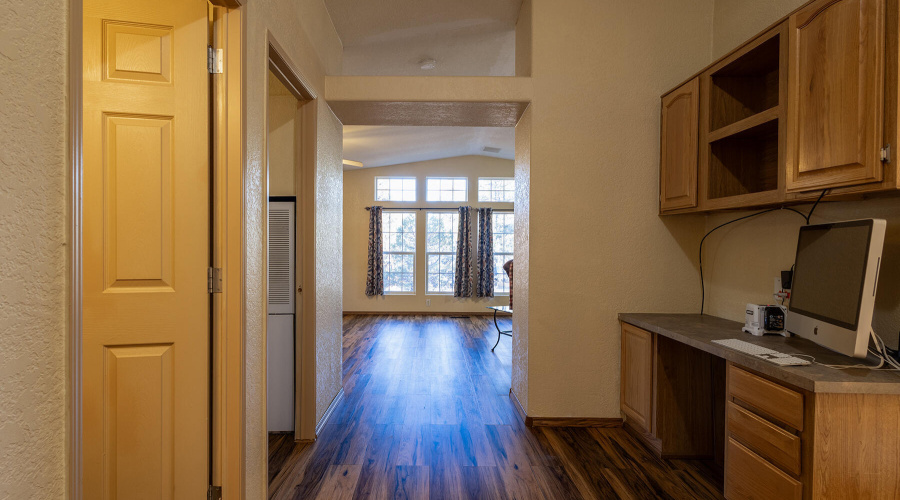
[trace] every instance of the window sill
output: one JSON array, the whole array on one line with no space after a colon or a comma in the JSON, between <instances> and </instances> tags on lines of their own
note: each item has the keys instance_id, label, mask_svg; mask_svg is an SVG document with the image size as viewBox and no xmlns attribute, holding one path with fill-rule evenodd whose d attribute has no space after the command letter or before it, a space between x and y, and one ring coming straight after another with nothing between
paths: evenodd
<instances>
[{"instance_id":1,"label":"window sill","mask_svg":"<svg viewBox=\"0 0 900 500\"><path fill-rule=\"evenodd\" d=\"M412 291L414 292L384 292L385 297L386 296L415 296L416 292Z\"/></svg>"}]
</instances>

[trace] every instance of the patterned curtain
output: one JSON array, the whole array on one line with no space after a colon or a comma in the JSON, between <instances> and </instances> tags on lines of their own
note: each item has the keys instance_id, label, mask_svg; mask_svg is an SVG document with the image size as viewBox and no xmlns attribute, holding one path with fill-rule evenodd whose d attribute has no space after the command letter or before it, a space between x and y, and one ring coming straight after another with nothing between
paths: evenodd
<instances>
[{"instance_id":1,"label":"patterned curtain","mask_svg":"<svg viewBox=\"0 0 900 500\"><path fill-rule=\"evenodd\" d=\"M473 293L472 258L471 229L471 221L470 217L471 207L459 207L459 216L458 237L456 257L456 263L454 286L454 297L471 297Z\"/></svg>"},{"instance_id":2,"label":"patterned curtain","mask_svg":"<svg viewBox=\"0 0 900 500\"><path fill-rule=\"evenodd\" d=\"M368 260L367 277L365 294L369 296L384 295L383 270L382 207L378 206L374 206L369 209L370 216L368 234Z\"/></svg>"},{"instance_id":3,"label":"patterned curtain","mask_svg":"<svg viewBox=\"0 0 900 500\"><path fill-rule=\"evenodd\" d=\"M478 265L478 276L476 288L476 295L479 297L494 297L494 254L493 249L492 208L478 208L478 215L479 228L478 237L478 253L477 257Z\"/></svg>"}]
</instances>

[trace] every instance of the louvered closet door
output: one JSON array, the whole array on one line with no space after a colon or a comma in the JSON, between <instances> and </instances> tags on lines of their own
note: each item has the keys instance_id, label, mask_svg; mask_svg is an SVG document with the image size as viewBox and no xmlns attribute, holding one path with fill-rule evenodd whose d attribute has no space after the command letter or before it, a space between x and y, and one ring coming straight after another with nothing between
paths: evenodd
<instances>
[{"instance_id":1,"label":"louvered closet door","mask_svg":"<svg viewBox=\"0 0 900 500\"><path fill-rule=\"evenodd\" d=\"M275 201L269 203L269 226L268 289L268 314L294 314L295 287L294 262L295 249L294 245L295 231L295 203L288 201Z\"/></svg>"}]
</instances>

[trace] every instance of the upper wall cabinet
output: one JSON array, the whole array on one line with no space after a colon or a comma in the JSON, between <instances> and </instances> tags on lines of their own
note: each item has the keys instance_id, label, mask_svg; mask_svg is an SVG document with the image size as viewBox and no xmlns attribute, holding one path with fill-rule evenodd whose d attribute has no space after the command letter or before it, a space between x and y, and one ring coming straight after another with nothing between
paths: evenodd
<instances>
[{"instance_id":1,"label":"upper wall cabinet","mask_svg":"<svg viewBox=\"0 0 900 500\"><path fill-rule=\"evenodd\" d=\"M789 17L790 58L789 67L787 186L787 192L814 190L883 181L883 166L881 160L883 112L885 19L884 0L816 0Z\"/></svg>"},{"instance_id":2,"label":"upper wall cabinet","mask_svg":"<svg viewBox=\"0 0 900 500\"><path fill-rule=\"evenodd\" d=\"M786 24L782 24L748 43L701 74L702 103L700 132L701 206L707 209L722 209L775 202L784 195L783 172L787 59Z\"/></svg>"},{"instance_id":3,"label":"upper wall cabinet","mask_svg":"<svg viewBox=\"0 0 900 500\"><path fill-rule=\"evenodd\" d=\"M660 211L664 211L696 207L697 203L698 122L699 104L699 80L695 78L681 87L663 96L661 110L661 157L660 180Z\"/></svg>"},{"instance_id":4,"label":"upper wall cabinet","mask_svg":"<svg viewBox=\"0 0 900 500\"><path fill-rule=\"evenodd\" d=\"M662 126L660 170L660 214L768 207L814 200L824 189L828 200L855 198L874 193L900 195L900 159L897 154L900 117L900 0L811 0L662 97Z\"/></svg>"}]
</instances>

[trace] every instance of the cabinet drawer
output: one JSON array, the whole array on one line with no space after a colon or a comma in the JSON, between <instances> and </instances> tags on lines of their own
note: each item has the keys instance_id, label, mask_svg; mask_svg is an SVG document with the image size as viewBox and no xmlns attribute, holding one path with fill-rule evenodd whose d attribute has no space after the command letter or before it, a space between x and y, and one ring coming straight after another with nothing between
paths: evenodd
<instances>
[{"instance_id":1,"label":"cabinet drawer","mask_svg":"<svg viewBox=\"0 0 900 500\"><path fill-rule=\"evenodd\" d=\"M801 499L802 495L802 484L731 438L727 440L725 482L725 497L730 500L749 499L769 500L774 499L784 500Z\"/></svg>"},{"instance_id":2,"label":"cabinet drawer","mask_svg":"<svg viewBox=\"0 0 900 500\"><path fill-rule=\"evenodd\" d=\"M784 430L732 402L728 402L727 418L729 435L768 460L790 472L799 475L801 471L801 442L799 437Z\"/></svg>"},{"instance_id":3,"label":"cabinet drawer","mask_svg":"<svg viewBox=\"0 0 900 500\"><path fill-rule=\"evenodd\" d=\"M730 364L728 372L728 394L760 410L764 413L799 430L803 430L803 395Z\"/></svg>"}]
</instances>

